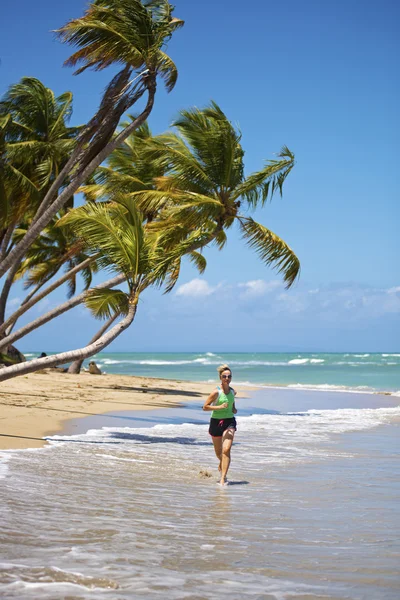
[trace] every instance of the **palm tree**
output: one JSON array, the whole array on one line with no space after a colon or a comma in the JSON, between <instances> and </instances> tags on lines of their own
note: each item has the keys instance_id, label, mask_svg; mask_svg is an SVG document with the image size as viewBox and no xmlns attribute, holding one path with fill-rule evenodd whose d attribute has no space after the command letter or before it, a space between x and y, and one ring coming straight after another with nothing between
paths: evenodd
<instances>
[{"instance_id":1,"label":"palm tree","mask_svg":"<svg viewBox=\"0 0 400 600\"><path fill-rule=\"evenodd\" d=\"M2 132L3 162L4 216L1 223L1 248L0 255L4 258L10 253L18 238L15 234L15 228L19 226L23 229L28 227L45 193L66 162L73 148L79 128L67 126L72 110L72 94L67 92L57 97L37 79L25 77L18 83L11 86L0 103L0 119L3 124ZM0 326L4 321L6 306L9 293L20 264L15 262L4 282L0 297Z\"/></svg>"},{"instance_id":2,"label":"palm tree","mask_svg":"<svg viewBox=\"0 0 400 600\"><path fill-rule=\"evenodd\" d=\"M183 111L173 124L178 133L171 132L155 137L148 142L144 157L155 164L153 168L166 174L156 180L157 188L131 192L130 196L135 198L139 210L145 213L160 214L159 218L149 225L164 236L164 246L171 251L183 241L188 244L188 232L196 232L196 239L203 234L203 246L214 241L221 249L226 241L226 233L234 223L238 223L242 237L256 252L265 264L273 266L283 277L287 287L291 286L299 275L300 263L294 252L279 236L244 212L263 207L276 191L282 192L283 183L294 166L294 154L284 146L277 159L271 160L259 171L245 177L241 135L233 126L216 103L212 102L210 106L202 110L195 108Z\"/></svg>"},{"instance_id":3,"label":"palm tree","mask_svg":"<svg viewBox=\"0 0 400 600\"><path fill-rule=\"evenodd\" d=\"M61 40L79 48L68 60L67 65L80 65L77 74L88 68L99 70L121 63L122 69L113 79L106 90L98 111L82 131L67 163L53 182L35 216L31 225L23 239L0 264L0 277L22 259L28 249L42 230L65 204L78 188L106 158L117 147L139 126L146 120L153 107L158 76L164 79L168 92L174 87L177 76L176 66L163 50L163 46L177 28L184 23L172 16L173 7L165 0L140 1L136 0L94 0L84 16L68 23L58 31ZM121 117L146 91L148 95L146 106L139 116L114 138L113 134ZM60 194L59 189L70 178Z\"/></svg>"},{"instance_id":4,"label":"palm tree","mask_svg":"<svg viewBox=\"0 0 400 600\"><path fill-rule=\"evenodd\" d=\"M56 97L53 91L45 86L40 80L32 77L23 77L19 83L10 86L0 103L0 115L10 115L11 119L7 131L7 158L13 167L31 179L39 190L46 188L58 175L72 151L74 146L74 140L80 129L79 127L69 127L68 123L72 114L72 92L66 92ZM34 214L36 206L32 204L28 207L24 205L24 209L29 209L30 214Z\"/></svg>"},{"instance_id":5,"label":"palm tree","mask_svg":"<svg viewBox=\"0 0 400 600\"><path fill-rule=\"evenodd\" d=\"M119 205L109 206L91 203L74 210L64 217L65 223L73 229L77 229L89 248L100 253L98 262L101 267L114 273L123 274L128 287L128 291L95 288L86 296L86 304L96 317L110 317L113 312L124 315L120 322L98 340L87 347L19 364L0 371L0 381L17 375L34 371L45 366L53 366L73 360L90 356L106 346L118 335L129 326L135 316L142 278L152 269L152 259L149 244L144 235L140 217L132 202L124 207Z\"/></svg>"},{"instance_id":6,"label":"palm tree","mask_svg":"<svg viewBox=\"0 0 400 600\"><path fill-rule=\"evenodd\" d=\"M0 353L10 345L47 323L63 314L84 303L93 289L97 290L110 289L124 282L125 278L124 274L119 274L89 290L86 290L74 296L70 299L51 309L46 313L36 318L32 321L23 326L18 330L8 334L5 338L0 341Z\"/></svg>"},{"instance_id":7,"label":"palm tree","mask_svg":"<svg viewBox=\"0 0 400 600\"><path fill-rule=\"evenodd\" d=\"M145 122L128 136L124 143L118 148L113 151L107 160L107 165L98 167L91 178L91 182L81 187L79 191L83 192L87 201L108 200L117 199L134 191L146 189L154 189L154 179L163 174L156 170L151 162L143 159L145 148L152 136L148 123ZM118 317L118 311L114 313L90 340L89 345L97 341ZM72 363L68 369L68 373L79 374L83 363L81 358ZM151 222L156 215L150 213L143 215L145 222ZM136 117L129 115L129 121L121 124L122 129L126 128Z\"/></svg>"},{"instance_id":8,"label":"palm tree","mask_svg":"<svg viewBox=\"0 0 400 600\"><path fill-rule=\"evenodd\" d=\"M24 278L24 288L35 287L25 298L18 309L11 314L0 326L0 339L9 334L20 316L56 289L66 282L68 286L67 297L71 298L76 293L77 273L81 273L84 283L84 291L90 287L93 274L97 272L96 256L90 256L82 250L82 242L75 237L71 236L65 228L58 227L56 221L46 228L28 251L26 257L16 274L14 281ZM66 273L39 293L40 289L54 277L64 265L66 269ZM22 237L26 232L22 227L14 231L14 238Z\"/></svg>"},{"instance_id":9,"label":"palm tree","mask_svg":"<svg viewBox=\"0 0 400 600\"><path fill-rule=\"evenodd\" d=\"M164 175L164 171L157 168L152 161L147 160L146 149L153 138L149 125L145 122L128 136L121 146L115 149L107 158L106 165L98 167L87 184L82 186L79 191L83 192L87 201L110 200L128 195L132 192L155 189L156 179ZM128 121L121 123L121 128L124 129L135 120L134 116L128 115ZM156 217L154 213L144 213L144 220L150 222Z\"/></svg>"},{"instance_id":10,"label":"palm tree","mask_svg":"<svg viewBox=\"0 0 400 600\"><path fill-rule=\"evenodd\" d=\"M272 232L249 217L238 213L243 195L246 199L248 206L255 207L259 202L262 206L277 188L282 192L283 183L294 163L294 157L286 147L281 154L282 161L271 161L263 170L244 179L243 151L240 145L240 136L233 128L217 105L213 103L210 108L203 111L184 111L179 136L170 135L153 138L146 124L129 137L124 144L110 155L107 167L100 167L94 174L92 182L82 188L89 201L107 200L130 196L137 200L151 227L157 232L169 251L167 265L171 266L171 257L175 256L174 267L169 272L166 290L171 290L179 275L182 256L186 253L201 272L205 270L205 258L197 250L214 241L222 248L226 240L225 230L231 226L235 217L240 223L245 237L266 263L276 266L283 275L288 287L292 285L299 272L299 261L287 244ZM143 282L143 288L159 277L164 281L166 264L161 256L148 283ZM83 361L78 361L70 366L69 372L78 373ZM185 135L185 129L190 131L192 135Z\"/></svg>"},{"instance_id":11,"label":"palm tree","mask_svg":"<svg viewBox=\"0 0 400 600\"><path fill-rule=\"evenodd\" d=\"M187 241L173 251L169 262L166 248L162 244L164 237L142 225L143 217L137 210L134 201L130 198L120 198L118 202L110 202L90 203L72 210L62 218L62 224L80 236L88 251L98 256L97 261L99 267L111 272L127 284L128 290L112 289L103 285L92 289L85 293L85 304L96 318L113 320L122 314L122 319L105 334L105 326L100 337L96 336L86 347L34 360L9 367L0 371L0 381L48 367L86 358L100 351L108 345L132 323L135 317L140 293L150 285L160 286L166 283L166 291L172 289L176 282L179 274L178 261L187 252L187 245L196 245L195 233L191 232ZM205 266L204 259L196 260L194 252L191 257L198 265L201 272ZM10 336L8 341L14 341L17 333ZM199 248L202 243L202 236L197 241Z\"/></svg>"}]
</instances>

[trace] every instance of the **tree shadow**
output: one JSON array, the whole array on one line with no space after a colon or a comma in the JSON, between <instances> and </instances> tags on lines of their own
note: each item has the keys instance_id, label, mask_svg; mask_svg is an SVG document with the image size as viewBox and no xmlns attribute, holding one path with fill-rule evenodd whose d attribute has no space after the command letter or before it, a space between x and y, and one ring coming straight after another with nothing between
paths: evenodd
<instances>
[{"instance_id":1,"label":"tree shadow","mask_svg":"<svg viewBox=\"0 0 400 600\"><path fill-rule=\"evenodd\" d=\"M131 392L152 393L166 395L182 396L191 397L203 397L206 395L199 392L167 388L159 387L145 387L116 385L109 386L91 386L96 389L118 390Z\"/></svg>"}]
</instances>

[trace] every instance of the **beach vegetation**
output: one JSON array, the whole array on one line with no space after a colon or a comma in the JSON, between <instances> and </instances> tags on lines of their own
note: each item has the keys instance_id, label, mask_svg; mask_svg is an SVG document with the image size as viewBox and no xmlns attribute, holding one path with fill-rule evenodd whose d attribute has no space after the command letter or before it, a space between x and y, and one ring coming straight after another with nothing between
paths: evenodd
<instances>
[{"instance_id":1,"label":"beach vegetation","mask_svg":"<svg viewBox=\"0 0 400 600\"><path fill-rule=\"evenodd\" d=\"M169 293L178 282L183 258L189 260L201 274L206 268L205 248L211 245L223 250L230 232L238 233L265 265L275 268L289 288L300 274L300 261L287 243L264 224L252 219L252 211L265 207L277 192L282 195L284 182L295 164L295 156L286 146L257 172L246 175L240 131L214 101L205 107L182 110L167 133L153 136L147 121L153 107L158 78L162 79L168 91L173 89L177 76L176 66L164 51L165 43L183 22L173 16L173 7L163 0L95 0L81 18L70 21L57 32L61 40L78 48L65 63L77 68L76 75L88 69L102 70L113 65L120 69L105 90L99 108L91 120L83 126L70 127L68 123L72 112L72 96L68 92L57 97L38 80L26 78L8 90L0 105L0 200L2 211L0 226L0 274L5 275L0 301L0 352L7 353L14 343L35 329L83 302L94 318L102 320L101 328L84 347L10 366L0 371L0 380L73 361L69 372L79 372L83 360L105 348L134 322L141 293L153 285ZM64 283L68 285L68 299L15 331L15 326L20 316ZM11 286L20 278L30 291L19 307L6 319L5 310ZM127 111L144 96L147 100L139 113L127 116ZM112 274L107 281L93 285L93 274ZM75 208L73 195L81 191L85 203ZM78 273L83 276L83 290L76 294ZM27 106L31 113L26 123L23 114Z\"/></svg>"},{"instance_id":2,"label":"beach vegetation","mask_svg":"<svg viewBox=\"0 0 400 600\"><path fill-rule=\"evenodd\" d=\"M104 160L117 147L139 126L145 121L153 108L158 78L163 80L169 92L173 89L178 73L173 62L163 50L164 43L183 22L173 16L173 7L166 1L141 2L137 0L95 0L81 18L73 20L59 29L58 34L62 41L79 48L66 62L67 65L79 66L76 72L78 74L89 68L99 70L111 66L122 66L121 70L111 80L104 93L98 110L86 125L82 127L75 140L74 147L66 163L54 177L22 240L15 244L0 262L0 276L10 271L16 272L27 251L40 233L66 204L79 187ZM122 115L146 94L147 98L146 105L133 122L115 137L114 133ZM0 116L6 117L7 113L0 112Z\"/></svg>"},{"instance_id":3,"label":"beach vegetation","mask_svg":"<svg viewBox=\"0 0 400 600\"><path fill-rule=\"evenodd\" d=\"M285 145L275 159L267 161L263 168L256 172L245 176L244 151L241 144L241 134L228 119L220 107L213 101L209 106L203 109L194 108L181 111L179 117L172 123L173 131L151 138L143 153L163 175L155 180L156 189L147 189L131 192L139 209L147 213L160 213L159 217L151 226L163 233L171 245L187 240L188 232L199 231L204 235L204 245L214 243L221 249L225 245L228 231L236 223L244 241L254 250L265 264L274 268L282 275L287 288L293 284L300 272L300 263L296 255L283 239L247 214L258 207L264 207L277 191L282 194L283 183L295 164L295 156Z\"/></svg>"},{"instance_id":4,"label":"beach vegetation","mask_svg":"<svg viewBox=\"0 0 400 600\"><path fill-rule=\"evenodd\" d=\"M71 115L72 95L68 92L57 98L37 80L25 79L10 88L0 105L0 172L1 176L0 195L1 216L0 227L0 277L5 276L0 301L0 326L4 321L6 304L13 281L31 247L60 211L68 207L74 194L79 187L104 160L115 149L138 127L145 121L153 108L158 78L162 79L168 91L173 90L177 77L177 70L173 61L164 51L164 44L184 22L173 16L173 6L164 0L141 1L137 0L97 0L91 3L83 16L68 23L56 32L62 41L78 48L65 63L70 66L77 66L76 75L88 69L101 70L112 66L121 68L107 86L97 111L87 124L73 132L64 143L54 134L62 129L65 134L65 123ZM25 137L32 131L44 133L41 129L46 120L38 121L36 129L29 121L39 112L31 109L39 98L47 111L52 100L56 109L48 112L56 117L52 127L38 139ZM143 97L147 96L146 104L133 122L116 136L114 134L123 114ZM25 217L25 234L17 240L13 237L14 229L19 225L15 210ZM25 210L19 188L15 193L16 179L19 186L25 190ZM48 134L51 130L53 136L51 148ZM66 160L60 162L60 156L66 152ZM17 202L12 202L12 196L19 198ZM10 183L10 172L15 180ZM40 179L31 178L31 172ZM18 168L21 163L25 169Z\"/></svg>"}]
</instances>

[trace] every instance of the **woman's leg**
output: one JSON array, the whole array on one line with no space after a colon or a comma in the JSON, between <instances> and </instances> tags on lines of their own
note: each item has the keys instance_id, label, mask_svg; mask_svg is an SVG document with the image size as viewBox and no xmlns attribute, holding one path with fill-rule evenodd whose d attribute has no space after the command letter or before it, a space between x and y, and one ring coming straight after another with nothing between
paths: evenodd
<instances>
[{"instance_id":1,"label":"woman's leg","mask_svg":"<svg viewBox=\"0 0 400 600\"><path fill-rule=\"evenodd\" d=\"M221 479L220 483L223 484L225 483L231 460L230 454L235 432L235 429L230 428L225 430L222 437L222 449L221 472Z\"/></svg>"},{"instance_id":2,"label":"woman's leg","mask_svg":"<svg viewBox=\"0 0 400 600\"><path fill-rule=\"evenodd\" d=\"M219 463L218 470L221 471L222 448L222 436L216 437L212 436L212 439L214 447L215 453L219 461Z\"/></svg>"}]
</instances>

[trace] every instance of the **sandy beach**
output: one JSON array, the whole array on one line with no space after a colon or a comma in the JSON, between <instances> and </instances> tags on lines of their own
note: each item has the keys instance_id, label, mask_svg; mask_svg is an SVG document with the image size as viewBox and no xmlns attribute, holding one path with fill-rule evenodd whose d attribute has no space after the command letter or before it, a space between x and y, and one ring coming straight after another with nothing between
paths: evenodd
<instances>
[{"instance_id":1,"label":"sandy beach","mask_svg":"<svg viewBox=\"0 0 400 600\"><path fill-rule=\"evenodd\" d=\"M103 374L95 376L83 371L80 375L70 375L55 369L51 369L6 381L0 387L0 449L35 448L44 446L47 442L41 437L59 432L67 420L116 411L149 410L175 406L197 399L206 398L212 388L212 384L185 382L152 378Z\"/></svg>"}]
</instances>

